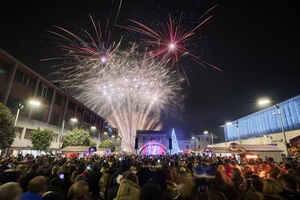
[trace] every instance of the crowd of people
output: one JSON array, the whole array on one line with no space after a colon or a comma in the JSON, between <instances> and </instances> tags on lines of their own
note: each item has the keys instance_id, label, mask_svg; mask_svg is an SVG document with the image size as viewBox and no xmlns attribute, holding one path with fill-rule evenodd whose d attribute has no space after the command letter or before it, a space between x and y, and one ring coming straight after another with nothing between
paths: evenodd
<instances>
[{"instance_id":1,"label":"crowd of people","mask_svg":"<svg viewBox=\"0 0 300 200\"><path fill-rule=\"evenodd\" d=\"M298 159L288 158L283 162L278 163L272 158L258 158L254 163L238 162L234 155L226 157L189 154L171 155L146 155L124 154L95 156L80 158L76 157L70 158L60 156L42 155L35 157L31 155L21 156L0 157L0 200L149 200L227 200L286 200L300 199L300 164Z\"/></svg>"}]
</instances>

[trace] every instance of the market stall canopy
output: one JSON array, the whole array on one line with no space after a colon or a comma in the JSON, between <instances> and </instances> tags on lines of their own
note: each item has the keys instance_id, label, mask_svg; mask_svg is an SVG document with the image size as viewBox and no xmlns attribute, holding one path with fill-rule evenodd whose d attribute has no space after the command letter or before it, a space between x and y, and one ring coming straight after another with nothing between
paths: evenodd
<instances>
[{"instance_id":1,"label":"market stall canopy","mask_svg":"<svg viewBox=\"0 0 300 200\"><path fill-rule=\"evenodd\" d=\"M65 152L88 152L90 147L91 146L68 146L64 148L60 151Z\"/></svg>"},{"instance_id":2,"label":"market stall canopy","mask_svg":"<svg viewBox=\"0 0 300 200\"><path fill-rule=\"evenodd\" d=\"M218 153L233 152L239 153L248 152L282 152L284 151L276 147L269 145L250 144L242 144L244 145L240 145L235 151L235 149L231 149L231 151L228 151L229 147L228 146L224 147L209 147L209 150L212 152Z\"/></svg>"}]
</instances>

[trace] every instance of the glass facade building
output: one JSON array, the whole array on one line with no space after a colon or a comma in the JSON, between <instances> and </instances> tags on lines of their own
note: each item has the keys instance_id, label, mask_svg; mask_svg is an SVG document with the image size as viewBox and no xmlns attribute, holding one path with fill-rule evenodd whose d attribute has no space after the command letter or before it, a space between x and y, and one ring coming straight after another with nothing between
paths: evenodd
<instances>
[{"instance_id":1,"label":"glass facade building","mask_svg":"<svg viewBox=\"0 0 300 200\"><path fill-rule=\"evenodd\" d=\"M275 105L273 105L257 112L239 119L233 121L231 125L222 125L224 131L225 141L228 142L262 137L267 134L271 134L291 131L295 130L300 129L300 95Z\"/></svg>"}]
</instances>

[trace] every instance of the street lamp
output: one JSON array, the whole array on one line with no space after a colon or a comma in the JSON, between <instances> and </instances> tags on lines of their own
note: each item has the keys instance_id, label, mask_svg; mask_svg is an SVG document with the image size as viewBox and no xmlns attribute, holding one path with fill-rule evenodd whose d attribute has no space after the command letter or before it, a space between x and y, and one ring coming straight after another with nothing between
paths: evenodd
<instances>
[{"instance_id":1,"label":"street lamp","mask_svg":"<svg viewBox=\"0 0 300 200\"><path fill-rule=\"evenodd\" d=\"M231 122L227 122L226 125L230 125L235 124L237 129L239 144L240 146L241 144L240 132L238 120L237 119L235 123Z\"/></svg>"},{"instance_id":2,"label":"street lamp","mask_svg":"<svg viewBox=\"0 0 300 200\"><path fill-rule=\"evenodd\" d=\"M70 119L72 123L72 130L74 127L75 123L79 122L78 121L78 119L74 117L75 118L72 118Z\"/></svg>"},{"instance_id":3,"label":"street lamp","mask_svg":"<svg viewBox=\"0 0 300 200\"><path fill-rule=\"evenodd\" d=\"M113 134L111 139L114 146L115 147L116 147L116 139L115 134L114 136ZM117 148L115 148L115 149L116 149Z\"/></svg>"},{"instance_id":4,"label":"street lamp","mask_svg":"<svg viewBox=\"0 0 300 200\"><path fill-rule=\"evenodd\" d=\"M63 138L64 129L65 125L65 119L63 119L61 130L58 140L58 149L61 149L63 144L62 138ZM71 118L72 123L73 121L73 125L74 127L74 123L77 122L77 118Z\"/></svg>"},{"instance_id":5,"label":"street lamp","mask_svg":"<svg viewBox=\"0 0 300 200\"><path fill-rule=\"evenodd\" d=\"M33 106L40 106L41 104L41 102L33 99L29 101L29 104Z\"/></svg>"},{"instance_id":6,"label":"street lamp","mask_svg":"<svg viewBox=\"0 0 300 200\"><path fill-rule=\"evenodd\" d=\"M14 127L16 127L19 115L20 111L20 110L24 108L24 105L20 104L22 103L19 103L16 116L14 124Z\"/></svg>"},{"instance_id":7,"label":"street lamp","mask_svg":"<svg viewBox=\"0 0 300 200\"><path fill-rule=\"evenodd\" d=\"M277 113L274 114L277 114L279 116L280 122L281 127L283 135L286 148L287 156L290 157L289 150L288 152L287 142L286 135L283 122L281 111L279 105L280 104L275 104L274 107L275 108L277 109ZM270 104L272 102L267 98L263 98L258 100L258 105L265 106Z\"/></svg>"},{"instance_id":8,"label":"street lamp","mask_svg":"<svg viewBox=\"0 0 300 200\"><path fill-rule=\"evenodd\" d=\"M59 138L58 139L58 149L59 151L62 147L63 142L62 141L62 137L64 130L65 123L65 119L63 119L62 126Z\"/></svg>"},{"instance_id":9,"label":"street lamp","mask_svg":"<svg viewBox=\"0 0 300 200\"><path fill-rule=\"evenodd\" d=\"M211 138L211 145L214 145L213 138L213 133L209 133L208 131L204 131L204 134L209 134Z\"/></svg>"},{"instance_id":10,"label":"street lamp","mask_svg":"<svg viewBox=\"0 0 300 200\"><path fill-rule=\"evenodd\" d=\"M14 123L14 127L18 126L17 125L18 117L19 119L20 110L24 108L24 105L21 103L19 103L17 111L16 116ZM40 106L41 102L37 100L32 99L28 101L29 105L34 106L32 107L36 107Z\"/></svg>"},{"instance_id":11,"label":"street lamp","mask_svg":"<svg viewBox=\"0 0 300 200\"><path fill-rule=\"evenodd\" d=\"M192 140L194 140L194 149L197 149L196 141L196 137L194 136L192 136Z\"/></svg>"},{"instance_id":12,"label":"street lamp","mask_svg":"<svg viewBox=\"0 0 300 200\"><path fill-rule=\"evenodd\" d=\"M95 137L96 130L96 126L91 126L90 128L91 130L91 134L92 132L93 137Z\"/></svg>"},{"instance_id":13,"label":"street lamp","mask_svg":"<svg viewBox=\"0 0 300 200\"><path fill-rule=\"evenodd\" d=\"M283 122L282 116L280 108L278 104L274 105L274 106L277 110L277 115L279 115L280 122L282 130L283 136L284 136L284 140L286 148L288 159L290 156L288 149L286 135L284 127Z\"/></svg>"}]
</instances>

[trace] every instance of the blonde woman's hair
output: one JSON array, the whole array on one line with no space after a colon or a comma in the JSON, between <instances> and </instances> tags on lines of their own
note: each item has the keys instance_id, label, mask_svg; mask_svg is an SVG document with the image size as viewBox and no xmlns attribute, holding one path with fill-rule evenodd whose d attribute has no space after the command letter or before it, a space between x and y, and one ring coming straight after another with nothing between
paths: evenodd
<instances>
[{"instance_id":1,"label":"blonde woman's hair","mask_svg":"<svg viewBox=\"0 0 300 200\"><path fill-rule=\"evenodd\" d=\"M20 185L19 183L15 182L10 182L0 185L0 199L7 200L20 200L22 196L23 192L23 190Z\"/></svg>"},{"instance_id":2,"label":"blonde woman's hair","mask_svg":"<svg viewBox=\"0 0 300 200\"><path fill-rule=\"evenodd\" d=\"M84 180L79 180L75 182L74 182L69 189L68 194L68 198L73 199L77 199L84 198L89 192L89 187L88 183Z\"/></svg>"},{"instance_id":3,"label":"blonde woman's hair","mask_svg":"<svg viewBox=\"0 0 300 200\"><path fill-rule=\"evenodd\" d=\"M75 180L77 176L78 174L79 176L79 172L76 170L77 171L73 171L71 175L70 179L72 183L76 181Z\"/></svg>"},{"instance_id":4,"label":"blonde woman's hair","mask_svg":"<svg viewBox=\"0 0 300 200\"><path fill-rule=\"evenodd\" d=\"M52 167L51 172L53 174L58 174L59 170L60 170L59 166L56 166L56 165Z\"/></svg>"}]
</instances>

